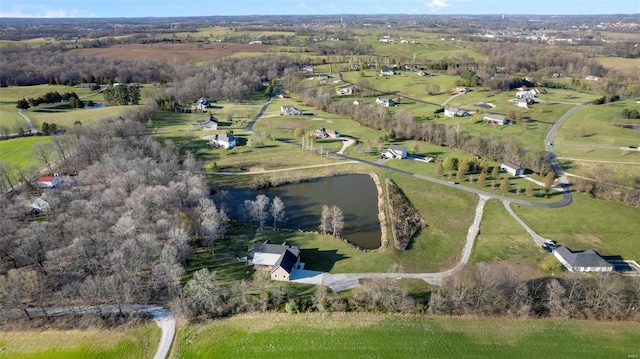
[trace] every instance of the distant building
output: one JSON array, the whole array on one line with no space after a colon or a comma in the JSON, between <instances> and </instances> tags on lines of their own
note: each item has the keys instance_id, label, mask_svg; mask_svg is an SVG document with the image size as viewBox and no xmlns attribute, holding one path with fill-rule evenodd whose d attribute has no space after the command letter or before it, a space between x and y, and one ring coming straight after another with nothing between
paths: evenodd
<instances>
[{"instance_id":1,"label":"distant building","mask_svg":"<svg viewBox=\"0 0 640 359\"><path fill-rule=\"evenodd\" d=\"M589 75L591 76L586 76L585 79L589 81L599 81L599 77L595 76L593 76Z\"/></svg>"},{"instance_id":2,"label":"distant building","mask_svg":"<svg viewBox=\"0 0 640 359\"><path fill-rule=\"evenodd\" d=\"M393 70L389 68L385 67L380 70L380 75L383 76L392 76L396 74L394 70Z\"/></svg>"},{"instance_id":3,"label":"distant building","mask_svg":"<svg viewBox=\"0 0 640 359\"><path fill-rule=\"evenodd\" d=\"M572 272L608 272L613 271L614 266L603 258L595 251L591 249L579 252L574 252L564 246L558 246L553 252L554 256L559 260L566 269Z\"/></svg>"},{"instance_id":4,"label":"distant building","mask_svg":"<svg viewBox=\"0 0 640 359\"><path fill-rule=\"evenodd\" d=\"M500 125L504 125L508 124L508 120L505 115L493 114L486 114L483 119L488 123L491 124Z\"/></svg>"},{"instance_id":5,"label":"distant building","mask_svg":"<svg viewBox=\"0 0 640 359\"><path fill-rule=\"evenodd\" d=\"M395 102L391 99L387 98L377 98L376 101L377 104L387 107L391 107L395 106Z\"/></svg>"},{"instance_id":6,"label":"distant building","mask_svg":"<svg viewBox=\"0 0 640 359\"><path fill-rule=\"evenodd\" d=\"M203 112L207 111L209 103L209 99L206 97L201 97L191 105L192 110L202 111Z\"/></svg>"},{"instance_id":7,"label":"distant building","mask_svg":"<svg viewBox=\"0 0 640 359\"><path fill-rule=\"evenodd\" d=\"M501 164L500 169L508 173L513 176L519 176L524 174L525 170L525 168L519 166L511 162L507 161L505 161L505 162Z\"/></svg>"},{"instance_id":8,"label":"distant building","mask_svg":"<svg viewBox=\"0 0 640 359\"><path fill-rule=\"evenodd\" d=\"M297 115L301 114L301 111L295 108L294 106L290 105L284 105L286 106L281 106L281 111L283 115Z\"/></svg>"},{"instance_id":9,"label":"distant building","mask_svg":"<svg viewBox=\"0 0 640 359\"><path fill-rule=\"evenodd\" d=\"M210 115L209 117L203 120L199 120L191 126L198 127L202 127L204 131L205 130L217 130L218 128L218 121L214 116Z\"/></svg>"},{"instance_id":10,"label":"distant building","mask_svg":"<svg viewBox=\"0 0 640 359\"><path fill-rule=\"evenodd\" d=\"M469 113L465 110L453 107L447 107L449 108L445 108L444 115L447 117L464 117L469 116Z\"/></svg>"},{"instance_id":11,"label":"distant building","mask_svg":"<svg viewBox=\"0 0 640 359\"><path fill-rule=\"evenodd\" d=\"M381 154L381 158L386 159L394 159L392 158L402 159L407 157L407 148L404 146L396 145L392 145Z\"/></svg>"},{"instance_id":12,"label":"distant building","mask_svg":"<svg viewBox=\"0 0 640 359\"><path fill-rule=\"evenodd\" d=\"M357 87L354 85L347 85L342 87L341 87L336 91L338 95L351 95L357 93L358 91Z\"/></svg>"},{"instance_id":13,"label":"distant building","mask_svg":"<svg viewBox=\"0 0 640 359\"><path fill-rule=\"evenodd\" d=\"M209 145L215 147L229 149L234 148L237 144L237 139L231 134L223 133L221 134L216 134L208 136L203 136L200 138L207 140Z\"/></svg>"},{"instance_id":14,"label":"distant building","mask_svg":"<svg viewBox=\"0 0 640 359\"><path fill-rule=\"evenodd\" d=\"M37 186L40 188L53 188L57 186L60 182L61 181L60 177L57 173L53 175L55 176L43 176L39 178L37 182Z\"/></svg>"}]
</instances>

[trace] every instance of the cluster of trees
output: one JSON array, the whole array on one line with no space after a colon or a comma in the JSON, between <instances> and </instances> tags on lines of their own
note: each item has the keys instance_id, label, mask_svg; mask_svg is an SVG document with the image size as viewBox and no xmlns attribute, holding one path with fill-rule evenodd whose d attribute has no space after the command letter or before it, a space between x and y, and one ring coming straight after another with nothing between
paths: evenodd
<instances>
[{"instance_id":1,"label":"cluster of trees","mask_svg":"<svg viewBox=\"0 0 640 359\"><path fill-rule=\"evenodd\" d=\"M394 242L394 247L398 250L405 250L410 242L411 238L422 228L426 225L426 222L404 194L391 179L387 179L386 183L389 202L389 208L392 231Z\"/></svg>"},{"instance_id":2,"label":"cluster of trees","mask_svg":"<svg viewBox=\"0 0 640 359\"><path fill-rule=\"evenodd\" d=\"M139 86L135 85L128 86L130 85L120 84L122 85L111 85L106 88L103 92L104 99L111 105L138 105L141 97Z\"/></svg>"},{"instance_id":3,"label":"cluster of trees","mask_svg":"<svg viewBox=\"0 0 640 359\"><path fill-rule=\"evenodd\" d=\"M352 118L362 125L389 133L393 132L396 139L412 139L422 141L441 146L461 149L481 157L517 163L524 167L533 169L536 173L545 174L552 170L546 152L531 150L525 147L516 138L498 138L494 136L484 136L468 134L461 131L460 125L449 125L439 124L432 121L417 122L410 111L399 110L392 116L387 109L381 106L355 106L350 101L342 100L334 100L331 93L325 92L323 88L307 87L298 81L296 76L289 76L285 75L285 85L289 85L289 89L298 91L303 102L307 105L329 112Z\"/></svg>"},{"instance_id":4,"label":"cluster of trees","mask_svg":"<svg viewBox=\"0 0 640 359\"><path fill-rule=\"evenodd\" d=\"M248 222L252 222L256 223L260 232L263 230L268 219L273 219L273 229L277 231L277 223L286 220L285 206L282 200L277 196L272 200L264 194L258 194L255 200L245 200L242 207L242 212L246 223Z\"/></svg>"},{"instance_id":5,"label":"cluster of trees","mask_svg":"<svg viewBox=\"0 0 640 359\"><path fill-rule=\"evenodd\" d=\"M623 109L621 114L622 118L627 119L636 119L640 118L640 112L636 109Z\"/></svg>"},{"instance_id":6,"label":"cluster of trees","mask_svg":"<svg viewBox=\"0 0 640 359\"><path fill-rule=\"evenodd\" d=\"M620 100L620 96L618 95L607 95L602 97L601 97L592 101L593 104L595 105L599 105L607 103L615 102Z\"/></svg>"},{"instance_id":7,"label":"cluster of trees","mask_svg":"<svg viewBox=\"0 0 640 359\"><path fill-rule=\"evenodd\" d=\"M334 236L339 236L342 231L344 227L344 216L342 210L338 207L334 205L330 207L324 204L322 207L319 227L320 231L324 234L330 233Z\"/></svg>"},{"instance_id":8,"label":"cluster of trees","mask_svg":"<svg viewBox=\"0 0 640 359\"><path fill-rule=\"evenodd\" d=\"M117 82L128 83L165 83L174 80L174 67L165 61L150 59L136 60L132 61L102 57L91 57L83 56L61 50L44 48L31 49L12 47L0 48L0 86L15 85L62 84L73 85L81 83L89 83L108 84Z\"/></svg>"},{"instance_id":9,"label":"cluster of trees","mask_svg":"<svg viewBox=\"0 0 640 359\"><path fill-rule=\"evenodd\" d=\"M74 92L67 92L61 95L60 93L56 92L49 92L44 95L37 98L31 98L18 100L17 103L16 108L20 109L25 110L31 107L36 107L42 104L52 104L59 103L65 101L69 102L70 107L75 108L83 108L84 104L82 100L80 100L78 95Z\"/></svg>"},{"instance_id":10,"label":"cluster of trees","mask_svg":"<svg viewBox=\"0 0 640 359\"><path fill-rule=\"evenodd\" d=\"M49 210L40 212L32 210L30 191L0 197L0 309L20 309L53 305L120 303L143 303L170 300L180 293L180 280L192 251L192 237L200 233L207 233L206 223L200 220L200 213L207 213L208 188L205 179L195 173L198 165L190 154L181 161L176 147L169 143L163 146L144 135L145 131L138 122L120 119L107 119L98 124L76 128L73 135L53 136L54 146L60 146L57 159L49 153L48 161L68 162L80 170L78 176L65 178L55 190L44 193L41 198L49 204ZM30 177L27 169L21 173L25 188L29 188L37 170Z\"/></svg>"}]
</instances>

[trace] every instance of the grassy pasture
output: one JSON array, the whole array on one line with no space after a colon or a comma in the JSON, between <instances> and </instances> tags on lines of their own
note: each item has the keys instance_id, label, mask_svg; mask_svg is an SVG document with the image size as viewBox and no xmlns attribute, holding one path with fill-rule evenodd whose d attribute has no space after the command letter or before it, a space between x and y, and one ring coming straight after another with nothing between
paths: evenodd
<instances>
[{"instance_id":1,"label":"grassy pasture","mask_svg":"<svg viewBox=\"0 0 640 359\"><path fill-rule=\"evenodd\" d=\"M573 203L569 206L560 208L550 209L521 206L515 206L514 210L522 220L540 235L558 241L561 245L566 245L573 250L580 250L593 249L606 256L611 255L619 255L627 259L640 260L640 246L638 246L638 220L640 216L640 209L627 206L619 202L607 201L589 198L583 195L575 195Z\"/></svg>"},{"instance_id":2,"label":"grassy pasture","mask_svg":"<svg viewBox=\"0 0 640 359\"><path fill-rule=\"evenodd\" d=\"M177 341L178 346L174 352L174 358L215 358L219 357L248 358L298 357L313 358L424 358L428 357L443 358L463 357L484 358L514 357L523 358L575 357L586 358L624 358L637 355L640 324L628 322L600 322L595 325L582 321L523 320L516 319L429 317L399 317L375 314L335 314L331 315L307 314L293 315L269 313L242 315L205 324L188 326L179 331Z\"/></svg>"},{"instance_id":3,"label":"grassy pasture","mask_svg":"<svg viewBox=\"0 0 640 359\"><path fill-rule=\"evenodd\" d=\"M640 177L640 166L632 164L620 164L598 163L594 163L578 161L561 161L561 166L569 173L589 178L593 178L595 173L603 177L605 182L610 182L609 178L615 178L624 186L637 188L639 185L636 180Z\"/></svg>"},{"instance_id":4,"label":"grassy pasture","mask_svg":"<svg viewBox=\"0 0 640 359\"><path fill-rule=\"evenodd\" d=\"M160 330L154 322L146 325L132 328L121 328L117 330L58 330L36 331L11 331L0 332L0 358L23 359L87 359L98 358L102 359L117 358L151 358L155 352L160 338Z\"/></svg>"},{"instance_id":5,"label":"grassy pasture","mask_svg":"<svg viewBox=\"0 0 640 359\"><path fill-rule=\"evenodd\" d=\"M46 142L50 141L50 137L31 136L33 137L24 137L1 141L0 142L0 161L6 161L12 165L24 168L28 167L34 160L33 149L35 144L41 142Z\"/></svg>"}]
</instances>

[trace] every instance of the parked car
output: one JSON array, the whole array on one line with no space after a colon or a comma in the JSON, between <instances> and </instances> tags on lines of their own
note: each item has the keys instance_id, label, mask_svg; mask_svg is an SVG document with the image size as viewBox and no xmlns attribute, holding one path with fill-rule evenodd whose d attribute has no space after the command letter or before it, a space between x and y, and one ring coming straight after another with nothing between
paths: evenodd
<instances>
[{"instance_id":1,"label":"parked car","mask_svg":"<svg viewBox=\"0 0 640 359\"><path fill-rule=\"evenodd\" d=\"M545 251L549 252L553 252L554 248L553 246L550 246L546 244L543 244L542 247Z\"/></svg>"},{"instance_id":2,"label":"parked car","mask_svg":"<svg viewBox=\"0 0 640 359\"><path fill-rule=\"evenodd\" d=\"M453 181L449 181L446 183L453 185L457 185L458 183Z\"/></svg>"}]
</instances>

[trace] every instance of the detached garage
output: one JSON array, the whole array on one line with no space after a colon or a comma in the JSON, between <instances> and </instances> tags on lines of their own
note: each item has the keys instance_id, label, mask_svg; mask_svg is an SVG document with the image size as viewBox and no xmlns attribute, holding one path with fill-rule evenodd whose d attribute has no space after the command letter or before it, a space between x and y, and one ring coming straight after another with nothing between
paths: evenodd
<instances>
[{"instance_id":1,"label":"detached garage","mask_svg":"<svg viewBox=\"0 0 640 359\"><path fill-rule=\"evenodd\" d=\"M513 163L507 161L503 163L502 163L500 167L501 170L506 172L512 175L513 176L519 176L524 174L525 168L519 166Z\"/></svg>"}]
</instances>

